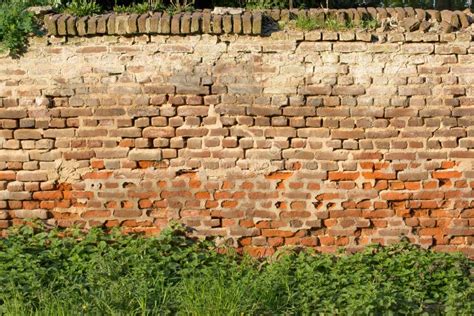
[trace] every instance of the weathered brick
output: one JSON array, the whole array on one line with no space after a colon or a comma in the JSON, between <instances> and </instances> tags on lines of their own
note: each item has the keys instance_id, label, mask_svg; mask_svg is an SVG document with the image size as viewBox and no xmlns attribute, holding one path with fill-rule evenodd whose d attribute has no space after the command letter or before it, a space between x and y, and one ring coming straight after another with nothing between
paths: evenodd
<instances>
[{"instance_id":1,"label":"weathered brick","mask_svg":"<svg viewBox=\"0 0 474 316\"><path fill-rule=\"evenodd\" d=\"M265 136L268 137L296 137L296 129L289 127L274 127L265 130Z\"/></svg>"},{"instance_id":2,"label":"weathered brick","mask_svg":"<svg viewBox=\"0 0 474 316\"><path fill-rule=\"evenodd\" d=\"M133 149L129 152L128 157L130 160L141 161L141 160L154 161L161 160L161 150L157 149Z\"/></svg>"},{"instance_id":3,"label":"weathered brick","mask_svg":"<svg viewBox=\"0 0 474 316\"><path fill-rule=\"evenodd\" d=\"M154 138L161 137L170 138L175 136L175 129L171 127L148 127L144 129L143 128L142 136L148 138Z\"/></svg>"},{"instance_id":4,"label":"weathered brick","mask_svg":"<svg viewBox=\"0 0 474 316\"><path fill-rule=\"evenodd\" d=\"M470 162L474 157L473 62L470 32L443 34L435 32L386 32L347 31L273 32L269 38L221 35L231 33L253 35L259 32L259 19L267 19L262 13L212 15L209 10L172 15L158 13L118 17L114 15L77 18L57 15L52 31L73 37L49 36L47 46L34 40L34 48L19 63L1 59L0 108L0 229L29 216L17 215L23 210L46 211L61 225L71 225L76 220L86 220L89 225L123 226L128 230L160 229L173 217L198 230L198 234L230 236L243 247L258 249L296 244L313 246L322 252L343 245L358 247L370 242L389 243L408 233L421 245L467 249L471 234L473 173ZM383 19L390 16L430 19L441 21L441 15L402 8L363 9L328 13L336 18L369 15ZM323 10L310 11L270 10L264 14L289 20L290 14L300 15L315 14L324 19ZM81 36L139 32L146 36ZM170 33L210 35L161 36ZM74 67L64 67L64 61L73 61ZM80 212L69 212L68 207L81 208Z\"/></svg>"},{"instance_id":5,"label":"weathered brick","mask_svg":"<svg viewBox=\"0 0 474 316\"><path fill-rule=\"evenodd\" d=\"M400 86L399 89L399 93L401 96L405 96L424 95L431 95L431 89L428 87L419 87L413 86L415 87L409 86Z\"/></svg>"},{"instance_id":6,"label":"weathered brick","mask_svg":"<svg viewBox=\"0 0 474 316\"><path fill-rule=\"evenodd\" d=\"M30 210L25 209L22 209L18 210L13 211L14 215L12 215L16 218L27 219L43 219L43 220L48 218L48 214L47 210L43 209L28 209Z\"/></svg>"},{"instance_id":7,"label":"weathered brick","mask_svg":"<svg viewBox=\"0 0 474 316\"><path fill-rule=\"evenodd\" d=\"M29 156L28 152L20 150L0 150L0 162L10 161L15 162L24 162L29 161Z\"/></svg>"},{"instance_id":8,"label":"weathered brick","mask_svg":"<svg viewBox=\"0 0 474 316\"><path fill-rule=\"evenodd\" d=\"M0 108L0 118L3 119L17 119L24 118L27 116L27 112L26 109L20 108Z\"/></svg>"},{"instance_id":9,"label":"weathered brick","mask_svg":"<svg viewBox=\"0 0 474 316\"><path fill-rule=\"evenodd\" d=\"M335 86L332 90L332 94L335 95L352 95L356 96L359 95L363 95L365 92L365 88L361 86Z\"/></svg>"},{"instance_id":10,"label":"weathered brick","mask_svg":"<svg viewBox=\"0 0 474 316\"><path fill-rule=\"evenodd\" d=\"M332 88L328 85L307 85L309 86L305 86L302 90L301 93L305 95L330 95L332 90Z\"/></svg>"},{"instance_id":11,"label":"weathered brick","mask_svg":"<svg viewBox=\"0 0 474 316\"><path fill-rule=\"evenodd\" d=\"M358 129L348 130L339 129L337 130L332 130L331 133L331 138L338 139L358 139L363 138L365 137L365 133L362 129Z\"/></svg>"},{"instance_id":12,"label":"weathered brick","mask_svg":"<svg viewBox=\"0 0 474 316\"><path fill-rule=\"evenodd\" d=\"M96 159L97 158L103 158L107 159L114 158L126 158L128 154L129 150L128 148L112 148L108 149L104 148L105 149L94 149Z\"/></svg>"},{"instance_id":13,"label":"weathered brick","mask_svg":"<svg viewBox=\"0 0 474 316\"><path fill-rule=\"evenodd\" d=\"M27 182L34 181L47 181L48 179L48 174L46 171L36 170L34 171L20 171L17 173L16 180L19 181Z\"/></svg>"},{"instance_id":14,"label":"weathered brick","mask_svg":"<svg viewBox=\"0 0 474 316\"><path fill-rule=\"evenodd\" d=\"M301 128L297 130L297 133L298 137L307 138L313 137L316 138L328 138L330 133L328 128Z\"/></svg>"}]
</instances>

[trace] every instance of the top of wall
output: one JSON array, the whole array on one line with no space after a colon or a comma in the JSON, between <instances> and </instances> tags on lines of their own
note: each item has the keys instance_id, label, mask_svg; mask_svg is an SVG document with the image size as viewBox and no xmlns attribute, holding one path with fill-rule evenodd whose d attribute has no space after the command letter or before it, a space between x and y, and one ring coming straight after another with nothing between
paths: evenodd
<instances>
[{"instance_id":1,"label":"top of wall","mask_svg":"<svg viewBox=\"0 0 474 316\"><path fill-rule=\"evenodd\" d=\"M336 9L282 10L277 9L248 11L232 8L217 8L213 11L209 10L199 10L171 15L165 12L152 12L144 14L109 14L93 16L77 17L64 14L49 14L45 16L44 23L49 35L56 36L89 36L153 34L178 35L203 34L238 34L260 36L267 36L279 31L278 22L286 23L299 16L310 17L320 21L332 19L342 23L349 21L355 26L352 33L364 30L359 26L362 20L372 19L378 21L379 27L368 33L384 34L392 32L412 35L402 36L397 41L410 40L406 38L428 37L433 41L439 41L439 35L459 31L465 33L474 34L474 16L469 10L459 11L412 9L414 8L376 8ZM372 36L356 36L345 39L338 35L326 37L322 36L321 40L355 40L372 41ZM325 30L321 30L325 33L332 33Z\"/></svg>"}]
</instances>

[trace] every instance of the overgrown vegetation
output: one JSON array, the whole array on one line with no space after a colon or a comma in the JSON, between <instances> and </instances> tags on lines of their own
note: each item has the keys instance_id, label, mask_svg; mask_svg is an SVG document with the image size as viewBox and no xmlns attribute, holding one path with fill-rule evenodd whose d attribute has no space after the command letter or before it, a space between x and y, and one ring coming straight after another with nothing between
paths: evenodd
<instances>
[{"instance_id":1,"label":"overgrown vegetation","mask_svg":"<svg viewBox=\"0 0 474 316\"><path fill-rule=\"evenodd\" d=\"M302 30L309 31L319 29L335 31L340 31L344 30L357 28L367 30L372 30L376 29L379 25L378 20L371 18L365 18L358 22L360 23L354 23L354 21L345 21L343 22L339 21L335 18L328 18L323 21L316 19L312 17L304 16L298 16L294 21L295 27Z\"/></svg>"},{"instance_id":2,"label":"overgrown vegetation","mask_svg":"<svg viewBox=\"0 0 474 316\"><path fill-rule=\"evenodd\" d=\"M133 3L129 5L116 5L113 7L113 11L119 13L131 13L142 14L147 12L151 10L148 3ZM153 11L159 9L158 7L154 8L151 8Z\"/></svg>"},{"instance_id":3,"label":"overgrown vegetation","mask_svg":"<svg viewBox=\"0 0 474 316\"><path fill-rule=\"evenodd\" d=\"M268 9L277 8L282 9L287 8L288 4L288 0L250 0L246 2L244 6L248 9Z\"/></svg>"},{"instance_id":4,"label":"overgrown vegetation","mask_svg":"<svg viewBox=\"0 0 474 316\"><path fill-rule=\"evenodd\" d=\"M445 313L456 315L470 315L474 307L473 300L474 289L469 270L474 264L461 255L435 253L404 243L383 248L375 246L355 255L323 255L310 252L283 251L274 257L260 261L230 253L223 255L218 253L210 241L196 241L185 237L184 229L176 226L163 232L158 238L120 235L116 230L108 234L95 229L86 234L78 230L57 231L24 226L10 231L9 237L0 240L0 313L7 315L58 315L107 314L134 315L157 314L230 315L253 314L340 314L344 315L394 313L398 314Z\"/></svg>"},{"instance_id":5,"label":"overgrown vegetation","mask_svg":"<svg viewBox=\"0 0 474 316\"><path fill-rule=\"evenodd\" d=\"M35 23L33 14L25 10L33 3L31 1L17 0L6 0L4 1L0 1L0 51L9 50L11 55L15 56L21 54L25 49L27 42L27 35L35 30Z\"/></svg>"},{"instance_id":6,"label":"overgrown vegetation","mask_svg":"<svg viewBox=\"0 0 474 316\"><path fill-rule=\"evenodd\" d=\"M68 4L69 5L64 7L63 12L66 13L76 16L83 17L81 16L86 16L90 15L99 14L102 10L101 6L94 0L73 0Z\"/></svg>"}]
</instances>

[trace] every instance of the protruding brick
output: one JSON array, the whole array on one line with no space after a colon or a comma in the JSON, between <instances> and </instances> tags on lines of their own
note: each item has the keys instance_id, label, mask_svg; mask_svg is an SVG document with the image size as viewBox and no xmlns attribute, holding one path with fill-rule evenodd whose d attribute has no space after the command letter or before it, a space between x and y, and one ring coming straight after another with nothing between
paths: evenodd
<instances>
[{"instance_id":1,"label":"protruding brick","mask_svg":"<svg viewBox=\"0 0 474 316\"><path fill-rule=\"evenodd\" d=\"M233 27L232 27L234 35L235 34L241 34L243 30L242 21L242 15L238 14L234 14L236 15L232 15L232 21Z\"/></svg>"},{"instance_id":2,"label":"protruding brick","mask_svg":"<svg viewBox=\"0 0 474 316\"><path fill-rule=\"evenodd\" d=\"M222 19L223 29L224 33L229 34L230 32L231 34L233 29L232 26L232 16L227 14L225 15L224 15Z\"/></svg>"},{"instance_id":3,"label":"protruding brick","mask_svg":"<svg viewBox=\"0 0 474 316\"><path fill-rule=\"evenodd\" d=\"M190 31L191 34L199 33L201 30L201 28L202 14L198 12L193 12L191 20Z\"/></svg>"},{"instance_id":4,"label":"protruding brick","mask_svg":"<svg viewBox=\"0 0 474 316\"><path fill-rule=\"evenodd\" d=\"M152 33L161 33L161 14L160 12L156 12L152 14L152 15L148 20L147 18L146 28L147 32Z\"/></svg>"},{"instance_id":5,"label":"protruding brick","mask_svg":"<svg viewBox=\"0 0 474 316\"><path fill-rule=\"evenodd\" d=\"M262 23L263 25L262 19L262 13L260 12L254 12L252 15L252 34L255 35L261 35L262 31Z\"/></svg>"},{"instance_id":6,"label":"protruding brick","mask_svg":"<svg viewBox=\"0 0 474 316\"><path fill-rule=\"evenodd\" d=\"M165 12L165 13L162 14L160 21L160 34L170 34L171 30L171 19L170 15Z\"/></svg>"},{"instance_id":7,"label":"protruding brick","mask_svg":"<svg viewBox=\"0 0 474 316\"><path fill-rule=\"evenodd\" d=\"M87 35L95 35L97 32L97 17L95 16L89 16L87 20Z\"/></svg>"},{"instance_id":8,"label":"protruding brick","mask_svg":"<svg viewBox=\"0 0 474 316\"><path fill-rule=\"evenodd\" d=\"M211 19L212 17L210 12L203 12L202 16L201 25L201 29L202 33L207 34L211 33Z\"/></svg>"},{"instance_id":9,"label":"protruding brick","mask_svg":"<svg viewBox=\"0 0 474 316\"><path fill-rule=\"evenodd\" d=\"M223 33L222 24L222 15L217 14L213 14L212 17L212 34L221 34Z\"/></svg>"},{"instance_id":10,"label":"protruding brick","mask_svg":"<svg viewBox=\"0 0 474 316\"><path fill-rule=\"evenodd\" d=\"M82 17L78 19L76 23L77 34L80 36L85 36L87 33L87 21L89 17Z\"/></svg>"},{"instance_id":11,"label":"protruding brick","mask_svg":"<svg viewBox=\"0 0 474 316\"><path fill-rule=\"evenodd\" d=\"M58 35L57 24L57 20L59 16L60 15L58 15L49 14L44 17L44 23L48 32L48 34L53 35Z\"/></svg>"},{"instance_id":12,"label":"protruding brick","mask_svg":"<svg viewBox=\"0 0 474 316\"><path fill-rule=\"evenodd\" d=\"M244 12L244 14L242 16L242 28L243 34L249 35L252 34L252 14L249 12Z\"/></svg>"},{"instance_id":13,"label":"protruding brick","mask_svg":"<svg viewBox=\"0 0 474 316\"><path fill-rule=\"evenodd\" d=\"M175 35L180 34L180 25L182 16L179 12L178 14L174 14L171 19L171 25L170 30L171 34Z\"/></svg>"}]
</instances>

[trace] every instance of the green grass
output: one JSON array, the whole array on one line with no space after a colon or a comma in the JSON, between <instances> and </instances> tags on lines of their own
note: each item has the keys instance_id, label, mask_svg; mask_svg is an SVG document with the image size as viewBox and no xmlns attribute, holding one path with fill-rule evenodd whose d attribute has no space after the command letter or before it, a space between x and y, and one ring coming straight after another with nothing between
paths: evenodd
<instances>
[{"instance_id":1,"label":"green grass","mask_svg":"<svg viewBox=\"0 0 474 316\"><path fill-rule=\"evenodd\" d=\"M314 18L306 16L298 16L294 21L296 28L306 31L310 31L318 29L334 31L340 31L352 29L356 29L371 30L376 29L379 25L378 20L371 18L366 18L361 20L360 23L356 24L352 21L346 21L342 22L333 17L328 17L323 21L318 20Z\"/></svg>"},{"instance_id":2,"label":"green grass","mask_svg":"<svg viewBox=\"0 0 474 316\"><path fill-rule=\"evenodd\" d=\"M115 231L108 233L95 229L87 233L76 230L63 231L24 227L11 230L8 237L0 240L0 315L144 315L166 314L207 315L280 314L383 314L387 313L414 314L428 313L432 314L471 315L474 290L469 269L473 267L472 262L459 254L434 253L405 243L385 247L373 246L361 253L350 255L321 255L308 251L298 252L287 250L265 260L257 260L228 251L226 255L219 254L212 242L187 239L183 227L175 226L154 239L134 235L124 236Z\"/></svg>"}]
</instances>

